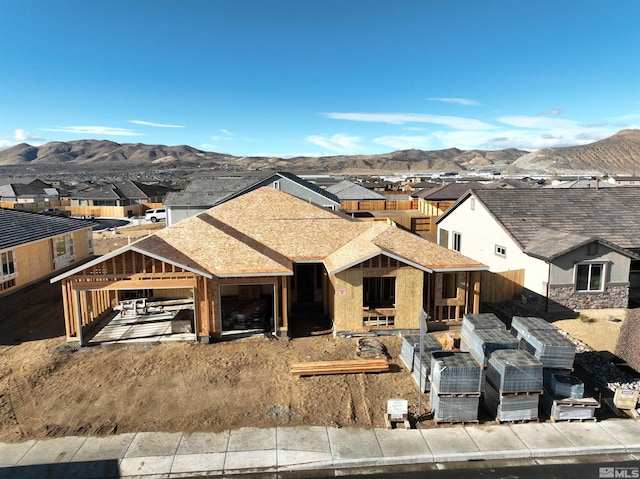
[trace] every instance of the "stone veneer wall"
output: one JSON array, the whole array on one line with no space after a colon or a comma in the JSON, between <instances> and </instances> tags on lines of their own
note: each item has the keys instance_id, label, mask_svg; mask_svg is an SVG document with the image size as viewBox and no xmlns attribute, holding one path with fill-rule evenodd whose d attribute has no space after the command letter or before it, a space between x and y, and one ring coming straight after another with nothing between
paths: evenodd
<instances>
[{"instance_id":1,"label":"stone veneer wall","mask_svg":"<svg viewBox=\"0 0 640 479\"><path fill-rule=\"evenodd\" d=\"M603 292L576 293L573 286L549 287L549 298L553 301L571 309L595 309L618 308L627 308L629 299L629 285L608 285Z\"/></svg>"}]
</instances>

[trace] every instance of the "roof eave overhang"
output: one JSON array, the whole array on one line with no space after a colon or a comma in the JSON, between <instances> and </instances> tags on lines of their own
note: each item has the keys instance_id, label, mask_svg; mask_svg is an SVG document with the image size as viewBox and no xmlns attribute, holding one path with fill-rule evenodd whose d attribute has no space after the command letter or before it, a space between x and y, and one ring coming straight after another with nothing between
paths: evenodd
<instances>
[{"instance_id":1,"label":"roof eave overhang","mask_svg":"<svg viewBox=\"0 0 640 479\"><path fill-rule=\"evenodd\" d=\"M294 276L292 271L287 272L264 272L256 273L258 272L242 273L232 273L216 274L215 276L219 278L238 278L261 277L279 277Z\"/></svg>"}]
</instances>

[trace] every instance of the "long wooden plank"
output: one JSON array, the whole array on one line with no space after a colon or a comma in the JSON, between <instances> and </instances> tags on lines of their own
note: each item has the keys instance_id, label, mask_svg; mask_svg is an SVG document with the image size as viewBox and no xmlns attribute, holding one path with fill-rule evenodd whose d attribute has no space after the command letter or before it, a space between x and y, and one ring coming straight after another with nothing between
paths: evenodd
<instances>
[{"instance_id":1,"label":"long wooden plank","mask_svg":"<svg viewBox=\"0 0 640 479\"><path fill-rule=\"evenodd\" d=\"M317 375L342 374L374 372L385 372L389 370L389 362L385 359L372 359L370 360L348 360L326 361L309 362L295 363L291 365L291 374L300 376Z\"/></svg>"}]
</instances>

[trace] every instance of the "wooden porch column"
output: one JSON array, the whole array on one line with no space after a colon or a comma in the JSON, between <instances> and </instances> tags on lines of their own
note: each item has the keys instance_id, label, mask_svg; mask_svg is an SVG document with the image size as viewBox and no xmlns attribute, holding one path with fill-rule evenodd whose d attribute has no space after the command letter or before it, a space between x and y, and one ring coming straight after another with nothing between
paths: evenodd
<instances>
[{"instance_id":1,"label":"wooden porch column","mask_svg":"<svg viewBox=\"0 0 640 479\"><path fill-rule=\"evenodd\" d=\"M482 271L474 271L471 275L472 288L473 292L473 304L472 308L473 308L472 314L478 314L480 310L480 302L481 294L480 287Z\"/></svg>"},{"instance_id":2,"label":"wooden porch column","mask_svg":"<svg viewBox=\"0 0 640 479\"><path fill-rule=\"evenodd\" d=\"M288 336L288 321L289 299L289 277L285 276L281 278L281 305L282 325L281 330L287 332Z\"/></svg>"}]
</instances>

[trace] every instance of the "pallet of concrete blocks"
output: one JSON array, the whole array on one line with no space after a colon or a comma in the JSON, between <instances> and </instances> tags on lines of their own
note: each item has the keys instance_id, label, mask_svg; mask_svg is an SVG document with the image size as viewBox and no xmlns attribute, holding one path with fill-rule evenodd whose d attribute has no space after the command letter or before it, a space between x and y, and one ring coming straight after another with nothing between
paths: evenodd
<instances>
[{"instance_id":1,"label":"pallet of concrete blocks","mask_svg":"<svg viewBox=\"0 0 640 479\"><path fill-rule=\"evenodd\" d=\"M536 317L513 316L511 326L511 334L519 340L521 340L523 336L523 332L533 330L556 330L557 328L542 318Z\"/></svg>"},{"instance_id":2,"label":"pallet of concrete blocks","mask_svg":"<svg viewBox=\"0 0 640 479\"><path fill-rule=\"evenodd\" d=\"M523 349L531 353L542 362L544 368L571 369L573 366L576 350L576 345L556 330L528 330L522 332L522 339L520 342L520 349Z\"/></svg>"},{"instance_id":3,"label":"pallet of concrete blocks","mask_svg":"<svg viewBox=\"0 0 640 479\"><path fill-rule=\"evenodd\" d=\"M440 394L478 394L482 391L483 381L482 369L478 362L468 353L464 352L454 352L443 351L439 352L432 352L430 381Z\"/></svg>"},{"instance_id":4,"label":"pallet of concrete blocks","mask_svg":"<svg viewBox=\"0 0 640 479\"><path fill-rule=\"evenodd\" d=\"M486 371L486 381L492 385L496 390L502 394L533 393L542 393L543 389L543 366L541 362L531 354L523 350L502 350L494 352L489 359Z\"/></svg>"},{"instance_id":5,"label":"pallet of concrete blocks","mask_svg":"<svg viewBox=\"0 0 640 479\"><path fill-rule=\"evenodd\" d=\"M545 391L542 397L542 406L552 422L561 421L576 421L595 420L595 410L601 406L595 398L588 397L576 398L556 397L550 390L545 388Z\"/></svg>"},{"instance_id":6,"label":"pallet of concrete blocks","mask_svg":"<svg viewBox=\"0 0 640 479\"><path fill-rule=\"evenodd\" d=\"M461 335L461 351L470 352L474 357L482 366L486 366L491 355L496 351L510 349L517 350L519 346L518 340L504 330L494 329L479 329L474 330L469 330Z\"/></svg>"},{"instance_id":7,"label":"pallet of concrete blocks","mask_svg":"<svg viewBox=\"0 0 640 479\"><path fill-rule=\"evenodd\" d=\"M484 395L484 404L487 410L500 422L537 420L540 395L543 389L543 370L542 363L525 350L501 350L492 354L488 362Z\"/></svg>"},{"instance_id":8,"label":"pallet of concrete blocks","mask_svg":"<svg viewBox=\"0 0 640 479\"><path fill-rule=\"evenodd\" d=\"M410 371L415 370L415 362L418 358L420 347L420 335L404 335L402 338L400 358ZM433 334L425 334L422 348L424 352L430 353L432 351L439 351L443 349L441 344Z\"/></svg>"},{"instance_id":9,"label":"pallet of concrete blocks","mask_svg":"<svg viewBox=\"0 0 640 479\"><path fill-rule=\"evenodd\" d=\"M435 422L478 422L478 412L482 387L482 369L475 359L468 353L460 352L432 352L430 404Z\"/></svg>"},{"instance_id":10,"label":"pallet of concrete blocks","mask_svg":"<svg viewBox=\"0 0 640 479\"><path fill-rule=\"evenodd\" d=\"M509 394L500 393L491 383L487 382L484 393L484 405L488 412L499 422L531 421L538 419L538 415L540 392Z\"/></svg>"},{"instance_id":11,"label":"pallet of concrete blocks","mask_svg":"<svg viewBox=\"0 0 640 479\"><path fill-rule=\"evenodd\" d=\"M478 314L464 314L463 319L461 332L461 336L466 333L472 331L491 329L502 330L506 330L506 326L494 313L482 313Z\"/></svg>"}]
</instances>

